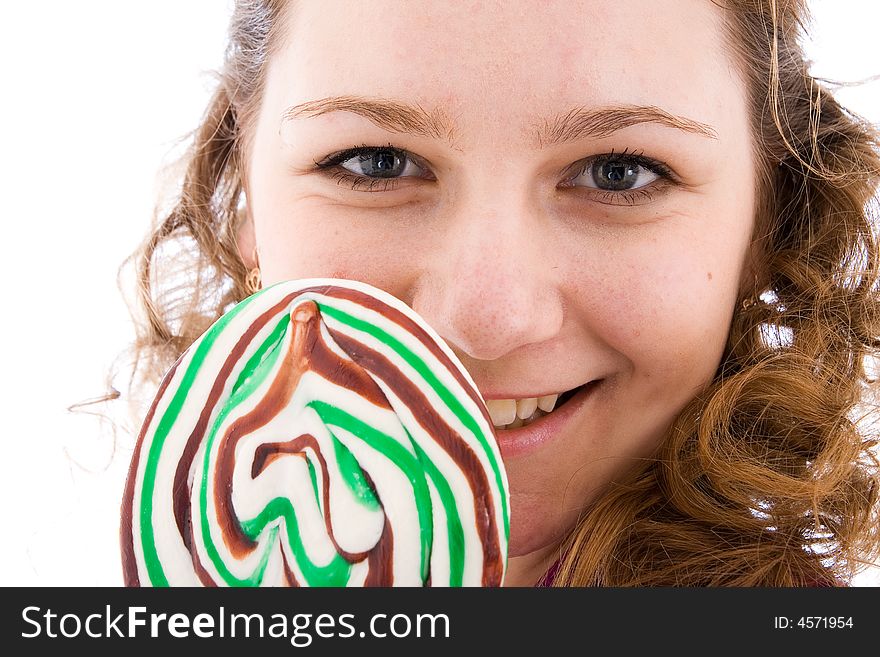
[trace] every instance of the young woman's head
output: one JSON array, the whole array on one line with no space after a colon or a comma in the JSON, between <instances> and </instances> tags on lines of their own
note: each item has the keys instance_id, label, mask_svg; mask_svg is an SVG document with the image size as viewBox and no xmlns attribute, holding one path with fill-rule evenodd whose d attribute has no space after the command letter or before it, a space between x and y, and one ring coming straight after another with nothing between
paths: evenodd
<instances>
[{"instance_id":1,"label":"young woman's head","mask_svg":"<svg viewBox=\"0 0 880 657\"><path fill-rule=\"evenodd\" d=\"M805 8L795 1L570 2L485 4L320 2L252 0L237 2L221 81L196 138L180 199L142 251L142 292L150 318L142 344L166 347L156 365L160 371L216 317L251 291L249 272L259 269L263 285L294 278L334 276L365 281L402 298L438 330L470 371L493 412L512 492L511 575L519 584L534 579L564 550L560 582L619 584L795 584L820 579L816 549L844 576L852 558L875 549L872 514L876 501L866 443L849 418L865 380L861 361L875 346L877 247L865 211L880 169L872 131L845 113L809 75L797 39ZM155 277L168 243L193 256L196 274L175 294L165 293ZM546 418L519 428L540 398L557 395L564 404Z\"/></svg>"}]
</instances>

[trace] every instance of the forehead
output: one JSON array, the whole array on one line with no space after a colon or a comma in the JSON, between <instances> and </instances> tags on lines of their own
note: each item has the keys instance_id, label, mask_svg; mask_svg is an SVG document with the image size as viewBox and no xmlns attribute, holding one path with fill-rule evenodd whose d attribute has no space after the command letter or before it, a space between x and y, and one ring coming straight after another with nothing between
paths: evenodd
<instances>
[{"instance_id":1,"label":"forehead","mask_svg":"<svg viewBox=\"0 0 880 657\"><path fill-rule=\"evenodd\" d=\"M465 138L473 138L501 119L536 119L572 105L651 105L707 123L718 123L742 93L724 46L720 10L709 0L628 0L616 3L605 0L529 0L433 2L336 0L331 11L323 0L301 0L288 4L284 42L271 63L270 76L289 105L341 94L390 97L446 111Z\"/></svg>"}]
</instances>

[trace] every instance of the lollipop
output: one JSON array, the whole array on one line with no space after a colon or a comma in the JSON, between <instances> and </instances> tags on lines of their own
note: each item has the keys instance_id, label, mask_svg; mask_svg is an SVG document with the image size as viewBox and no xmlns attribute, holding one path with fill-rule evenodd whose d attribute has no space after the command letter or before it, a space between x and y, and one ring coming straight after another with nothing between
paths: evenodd
<instances>
[{"instance_id":1,"label":"lollipop","mask_svg":"<svg viewBox=\"0 0 880 657\"><path fill-rule=\"evenodd\" d=\"M128 476L122 508L121 541L125 581L127 585L340 586L499 586L505 573L509 527L509 503L506 477L486 407L473 381L448 346L415 312L393 296L363 283L334 279L310 279L278 283L247 298L216 321L167 371L141 429Z\"/></svg>"}]
</instances>

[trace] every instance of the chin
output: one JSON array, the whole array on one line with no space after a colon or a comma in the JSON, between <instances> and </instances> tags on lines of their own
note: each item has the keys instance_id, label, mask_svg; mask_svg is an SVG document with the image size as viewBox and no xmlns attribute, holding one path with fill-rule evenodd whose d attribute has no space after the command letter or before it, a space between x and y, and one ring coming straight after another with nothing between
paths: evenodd
<instances>
[{"instance_id":1,"label":"chin","mask_svg":"<svg viewBox=\"0 0 880 657\"><path fill-rule=\"evenodd\" d=\"M546 508L546 504L540 504L532 500L519 500L515 495L511 497L511 514L510 535L508 547L508 557L515 557L523 556L551 546L559 542L564 536L567 529L559 512L549 512Z\"/></svg>"}]
</instances>

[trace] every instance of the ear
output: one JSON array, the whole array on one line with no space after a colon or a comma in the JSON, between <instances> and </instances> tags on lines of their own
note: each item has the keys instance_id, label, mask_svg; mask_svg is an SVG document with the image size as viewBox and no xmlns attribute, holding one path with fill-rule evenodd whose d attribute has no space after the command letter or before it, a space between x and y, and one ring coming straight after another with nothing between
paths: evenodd
<instances>
[{"instance_id":1,"label":"ear","mask_svg":"<svg viewBox=\"0 0 880 657\"><path fill-rule=\"evenodd\" d=\"M250 270L257 268L259 264L257 255L255 230L253 220L249 209L246 203L238 208L238 226L236 230L236 242L241 259L247 269Z\"/></svg>"}]
</instances>

